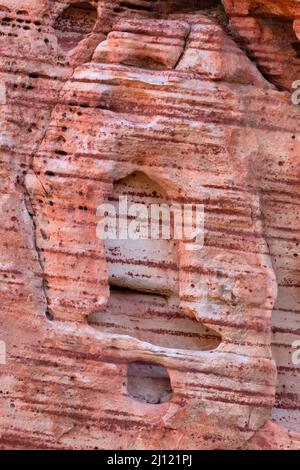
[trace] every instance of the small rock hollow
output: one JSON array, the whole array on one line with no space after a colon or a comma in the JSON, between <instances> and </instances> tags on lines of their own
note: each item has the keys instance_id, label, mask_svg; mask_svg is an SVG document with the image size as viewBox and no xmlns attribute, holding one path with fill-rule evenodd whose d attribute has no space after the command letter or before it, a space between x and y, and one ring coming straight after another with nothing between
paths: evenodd
<instances>
[{"instance_id":1,"label":"small rock hollow","mask_svg":"<svg viewBox=\"0 0 300 470\"><path fill-rule=\"evenodd\" d=\"M158 405L170 401L173 393L169 375L166 368L157 364L149 362L133 362L128 364L127 373L127 392L130 397L141 402L149 404Z\"/></svg>"}]
</instances>

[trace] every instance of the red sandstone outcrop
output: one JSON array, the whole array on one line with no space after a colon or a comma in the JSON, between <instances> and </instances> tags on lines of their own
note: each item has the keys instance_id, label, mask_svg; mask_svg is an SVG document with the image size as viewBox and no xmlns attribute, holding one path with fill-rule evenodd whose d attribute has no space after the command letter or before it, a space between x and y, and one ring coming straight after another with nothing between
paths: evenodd
<instances>
[{"instance_id":1,"label":"red sandstone outcrop","mask_svg":"<svg viewBox=\"0 0 300 470\"><path fill-rule=\"evenodd\" d=\"M234 36L243 46L251 58L253 58L259 68L279 89L286 90L291 90L291 85L294 81L299 79L300 71L300 50L298 38L299 6L299 2L292 0L283 1L271 0L245 0L239 1L225 0L224 5L229 16L229 27Z\"/></svg>"},{"instance_id":2,"label":"red sandstone outcrop","mask_svg":"<svg viewBox=\"0 0 300 470\"><path fill-rule=\"evenodd\" d=\"M1 365L0 448L101 449L300 449L300 366L292 362L293 344L299 337L299 198L300 112L291 99L292 82L300 80L299 35L300 2L275 0L173 1L130 0L66 1L0 0L1 119L0 204L2 219L0 239L0 340L6 343L6 364ZM97 207L126 194L132 203L204 204L205 212L205 244L197 247L184 240L102 241L97 236Z\"/></svg>"}]
</instances>

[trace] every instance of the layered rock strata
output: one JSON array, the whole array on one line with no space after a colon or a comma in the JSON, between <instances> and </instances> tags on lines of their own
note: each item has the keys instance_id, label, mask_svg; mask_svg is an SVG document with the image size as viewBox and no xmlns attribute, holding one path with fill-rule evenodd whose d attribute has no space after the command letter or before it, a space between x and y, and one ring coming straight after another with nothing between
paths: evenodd
<instances>
[{"instance_id":1,"label":"layered rock strata","mask_svg":"<svg viewBox=\"0 0 300 470\"><path fill-rule=\"evenodd\" d=\"M148 0L75 2L0 0L1 105L1 212L0 259L1 339L6 345L6 364L1 365L1 448L98 449L299 449L300 415L300 366L292 362L293 343L299 339L299 108L291 100L292 83L300 78L299 37L300 1L154 1ZM119 196L127 196L134 203L204 204L205 212L205 246L193 246L185 240L104 243L97 235L99 204L116 202Z\"/></svg>"}]
</instances>

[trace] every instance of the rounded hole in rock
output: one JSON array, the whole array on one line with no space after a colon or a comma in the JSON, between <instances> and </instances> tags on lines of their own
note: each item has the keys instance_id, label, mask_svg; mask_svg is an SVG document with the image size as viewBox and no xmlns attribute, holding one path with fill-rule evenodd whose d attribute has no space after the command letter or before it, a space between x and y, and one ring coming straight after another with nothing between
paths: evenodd
<instances>
[{"instance_id":1,"label":"rounded hole in rock","mask_svg":"<svg viewBox=\"0 0 300 470\"><path fill-rule=\"evenodd\" d=\"M124 239L108 239L104 241L105 254L109 273L110 295L105 311L90 314L87 319L88 324L98 330L105 333L128 336L153 345L171 349L175 349L195 351L209 351L214 350L220 345L222 338L216 331L203 325L194 318L185 314L180 308L179 287L178 245L174 239L167 240L145 239L138 240ZM116 209L116 216L118 221L120 215L118 211L119 197L127 196L127 204L128 208L133 204L141 203L148 208L153 204L172 204L162 186L140 172L135 172L127 177L115 182L113 191L107 201Z\"/></svg>"},{"instance_id":2,"label":"rounded hole in rock","mask_svg":"<svg viewBox=\"0 0 300 470\"><path fill-rule=\"evenodd\" d=\"M87 2L82 2L73 4L64 10L58 17L55 22L54 27L59 46L66 52L72 50L86 36L92 31L97 19L97 9Z\"/></svg>"},{"instance_id":3,"label":"rounded hole in rock","mask_svg":"<svg viewBox=\"0 0 300 470\"><path fill-rule=\"evenodd\" d=\"M127 371L127 392L130 397L143 403L151 404L155 405L162 404L169 401L172 397L173 393L168 370L163 366L150 362L137 361L128 364Z\"/></svg>"}]
</instances>

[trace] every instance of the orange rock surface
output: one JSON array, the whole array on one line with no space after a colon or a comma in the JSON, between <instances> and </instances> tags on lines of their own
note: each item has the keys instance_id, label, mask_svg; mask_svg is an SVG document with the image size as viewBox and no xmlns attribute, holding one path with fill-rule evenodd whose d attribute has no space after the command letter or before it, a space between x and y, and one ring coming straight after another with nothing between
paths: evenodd
<instances>
[{"instance_id":1,"label":"orange rock surface","mask_svg":"<svg viewBox=\"0 0 300 470\"><path fill-rule=\"evenodd\" d=\"M300 449L300 362L296 344L300 339L299 247L300 233L300 109L291 98L300 77L300 0L278 0L97 0L88 2L48 0L0 0L0 97L1 115L0 160L0 362L0 449ZM114 203L125 195L131 203L203 205L205 216L204 247L185 240L102 240L97 234L100 204Z\"/></svg>"}]
</instances>

